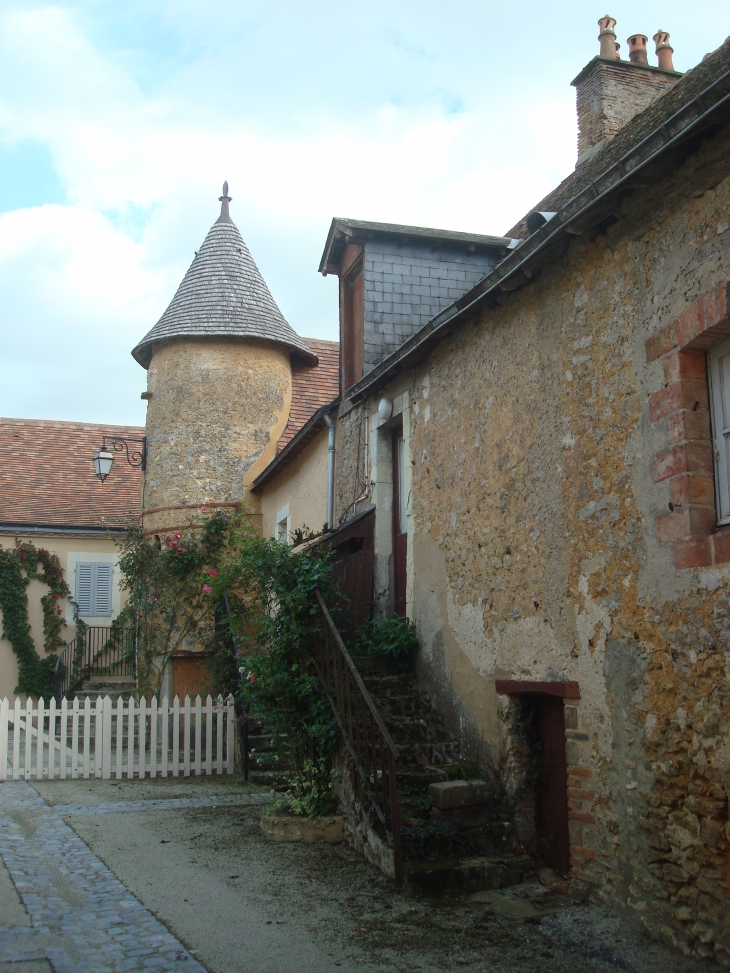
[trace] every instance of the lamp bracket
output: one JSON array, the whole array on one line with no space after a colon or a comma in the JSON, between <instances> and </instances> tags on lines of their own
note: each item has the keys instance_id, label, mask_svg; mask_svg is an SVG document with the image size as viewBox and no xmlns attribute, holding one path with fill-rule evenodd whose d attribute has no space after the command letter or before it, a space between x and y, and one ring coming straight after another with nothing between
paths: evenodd
<instances>
[{"instance_id":1,"label":"lamp bracket","mask_svg":"<svg viewBox=\"0 0 730 973\"><path fill-rule=\"evenodd\" d=\"M147 450L147 440L145 436L140 439L117 436L113 436L104 434L102 444L102 449L112 449L116 452L126 452L127 461L129 465L135 468L139 468L144 472L146 468Z\"/></svg>"}]
</instances>

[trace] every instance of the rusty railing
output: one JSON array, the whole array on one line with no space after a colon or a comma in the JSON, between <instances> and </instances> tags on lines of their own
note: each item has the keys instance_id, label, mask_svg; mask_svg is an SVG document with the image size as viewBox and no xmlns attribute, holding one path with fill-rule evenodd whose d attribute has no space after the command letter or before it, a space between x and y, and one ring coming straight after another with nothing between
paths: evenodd
<instances>
[{"instance_id":1,"label":"rusty railing","mask_svg":"<svg viewBox=\"0 0 730 973\"><path fill-rule=\"evenodd\" d=\"M403 873L397 786L397 765L398 751L333 621L320 592L316 590L316 597L323 619L313 650L314 663L356 769L362 786L389 838L393 851L396 884L401 885Z\"/></svg>"},{"instance_id":2,"label":"rusty railing","mask_svg":"<svg viewBox=\"0 0 730 973\"><path fill-rule=\"evenodd\" d=\"M136 672L134 639L131 631L115 627L90 626L74 639L69 642L58 657L54 672L55 695L58 702L79 685L93 676L128 676L135 678Z\"/></svg>"}]
</instances>

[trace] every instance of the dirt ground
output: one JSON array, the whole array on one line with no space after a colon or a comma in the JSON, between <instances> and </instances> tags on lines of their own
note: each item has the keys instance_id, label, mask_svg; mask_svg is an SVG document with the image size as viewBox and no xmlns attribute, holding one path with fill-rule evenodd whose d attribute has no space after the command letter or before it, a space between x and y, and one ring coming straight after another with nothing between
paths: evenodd
<instances>
[{"instance_id":1,"label":"dirt ground","mask_svg":"<svg viewBox=\"0 0 730 973\"><path fill-rule=\"evenodd\" d=\"M577 902L535 886L448 900L433 900L396 890L389 881L345 846L311 846L269 843L259 829L260 806L227 806L164 810L127 810L70 816L67 822L127 888L169 928L211 973L323 973L342 969L356 973L440 973L458 968L493 973L585 973L614 970L636 973L693 973L708 966L687 960L649 938L636 921L593 902ZM182 780L32 782L48 804L96 804L164 798L246 793L250 789L238 778Z\"/></svg>"}]
</instances>

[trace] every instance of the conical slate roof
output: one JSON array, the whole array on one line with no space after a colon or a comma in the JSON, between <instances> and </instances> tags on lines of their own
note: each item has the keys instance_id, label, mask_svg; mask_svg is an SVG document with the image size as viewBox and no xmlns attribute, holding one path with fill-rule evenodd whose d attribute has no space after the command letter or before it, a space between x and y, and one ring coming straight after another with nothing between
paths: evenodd
<instances>
[{"instance_id":1,"label":"conical slate roof","mask_svg":"<svg viewBox=\"0 0 730 973\"><path fill-rule=\"evenodd\" d=\"M286 346L308 361L316 363L317 358L290 326L281 313L237 228L228 215L227 183L223 191L221 215L207 235L170 304L158 322L132 351L133 357L146 369L150 364L153 344L163 340L190 337L248 337L267 340Z\"/></svg>"}]
</instances>

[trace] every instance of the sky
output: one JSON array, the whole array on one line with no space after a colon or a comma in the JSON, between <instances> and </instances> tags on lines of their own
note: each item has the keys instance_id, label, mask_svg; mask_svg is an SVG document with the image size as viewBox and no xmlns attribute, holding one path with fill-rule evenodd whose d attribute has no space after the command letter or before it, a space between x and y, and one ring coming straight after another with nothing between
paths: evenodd
<instances>
[{"instance_id":1,"label":"sky","mask_svg":"<svg viewBox=\"0 0 730 973\"><path fill-rule=\"evenodd\" d=\"M572 79L598 51L597 20L606 11L582 0L555 3L479 0L372 0L367 4L178 0L84 0L55 3L0 1L0 416L72 420L110 424L143 423L146 376L129 351L159 319L218 212L222 181L230 182L231 213L286 318L301 336L337 340L337 281L316 272L331 219L338 216L502 235L575 167L577 130ZM676 70L687 70L722 43L729 29L726 0L610 2L625 57L630 33L670 31Z\"/></svg>"}]
</instances>

